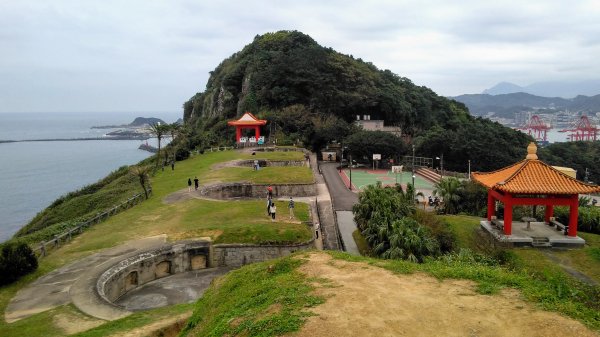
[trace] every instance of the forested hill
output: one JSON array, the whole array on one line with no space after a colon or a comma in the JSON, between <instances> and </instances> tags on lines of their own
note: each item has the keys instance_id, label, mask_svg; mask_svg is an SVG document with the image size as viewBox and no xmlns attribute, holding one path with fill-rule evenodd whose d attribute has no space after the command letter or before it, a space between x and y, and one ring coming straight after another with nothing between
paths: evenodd
<instances>
[{"instance_id":1,"label":"forested hill","mask_svg":"<svg viewBox=\"0 0 600 337\"><path fill-rule=\"evenodd\" d=\"M213 142L233 141L234 129L226 126L226 121L249 111L269 121L266 132L282 132L277 138L293 142L300 141L316 150L332 140L341 140L356 131L352 125L357 115L370 115L372 119L384 119L386 125L400 126L405 144L416 143L426 135L430 145L422 148L422 155L438 155L442 152L452 154L452 145L459 145L462 151L477 147L485 148L502 146L505 153L500 155L501 160L491 163L487 158L484 167L491 168L523 156L528 138L519 133L490 122L472 118L464 104L438 95L428 88L415 85L408 79L397 75L388 70L381 70L371 63L321 46L309 36L296 31L280 31L255 37L254 41L222 62L211 74L204 91L196 94L184 104L184 118L186 125L191 125L197 134L190 146L201 147ZM455 133L467 134L473 129L486 130L481 139L474 141L461 140ZM462 162L463 153L460 164L454 165L452 159L445 160L446 167L464 170L467 161ZM443 148L434 147L430 144L441 144ZM399 155L403 154L406 149L399 149Z\"/></svg>"}]
</instances>

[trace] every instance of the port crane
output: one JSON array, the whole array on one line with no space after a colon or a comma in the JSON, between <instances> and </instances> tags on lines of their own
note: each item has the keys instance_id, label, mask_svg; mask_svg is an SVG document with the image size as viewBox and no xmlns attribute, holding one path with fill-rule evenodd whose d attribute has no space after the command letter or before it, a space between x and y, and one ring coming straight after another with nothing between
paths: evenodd
<instances>
[{"instance_id":1,"label":"port crane","mask_svg":"<svg viewBox=\"0 0 600 337\"><path fill-rule=\"evenodd\" d=\"M546 123L537 115L532 115L529 119L526 124L518 129L524 132L533 137L536 141L541 142L547 142L547 131L551 129L551 125Z\"/></svg>"},{"instance_id":2,"label":"port crane","mask_svg":"<svg viewBox=\"0 0 600 337\"><path fill-rule=\"evenodd\" d=\"M569 132L568 140L573 141L596 141L598 138L598 134L600 134L600 128L593 124L590 120L586 115L582 115L579 120L575 121L569 128L565 129L559 130L559 132Z\"/></svg>"}]
</instances>

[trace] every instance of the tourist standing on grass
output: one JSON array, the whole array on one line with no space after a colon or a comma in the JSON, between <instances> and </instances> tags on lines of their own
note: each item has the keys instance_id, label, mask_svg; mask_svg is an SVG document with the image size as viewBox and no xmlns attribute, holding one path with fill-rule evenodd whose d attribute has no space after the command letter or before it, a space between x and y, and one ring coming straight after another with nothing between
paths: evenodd
<instances>
[{"instance_id":1,"label":"tourist standing on grass","mask_svg":"<svg viewBox=\"0 0 600 337\"><path fill-rule=\"evenodd\" d=\"M292 197L290 195L290 197L288 205L290 215L290 219L294 218L294 211L295 203Z\"/></svg>"},{"instance_id":2,"label":"tourist standing on grass","mask_svg":"<svg viewBox=\"0 0 600 337\"><path fill-rule=\"evenodd\" d=\"M199 178L198 180L197 175L194 180L195 190L198 190L199 186Z\"/></svg>"},{"instance_id":3,"label":"tourist standing on grass","mask_svg":"<svg viewBox=\"0 0 600 337\"><path fill-rule=\"evenodd\" d=\"M175 163L174 159L172 162L171 160L171 167L173 171L174 169Z\"/></svg>"},{"instance_id":4,"label":"tourist standing on grass","mask_svg":"<svg viewBox=\"0 0 600 337\"><path fill-rule=\"evenodd\" d=\"M192 183L191 178L188 178L188 192L191 192L191 187Z\"/></svg>"},{"instance_id":5,"label":"tourist standing on grass","mask_svg":"<svg viewBox=\"0 0 600 337\"><path fill-rule=\"evenodd\" d=\"M271 215L270 208L272 203L272 199L269 195L267 198L267 213L269 217Z\"/></svg>"},{"instance_id":6,"label":"tourist standing on grass","mask_svg":"<svg viewBox=\"0 0 600 337\"><path fill-rule=\"evenodd\" d=\"M276 215L276 207L275 202L272 202L271 204L270 211L272 219L272 221L275 221Z\"/></svg>"},{"instance_id":7,"label":"tourist standing on grass","mask_svg":"<svg viewBox=\"0 0 600 337\"><path fill-rule=\"evenodd\" d=\"M269 198L272 198L273 192L272 186L269 185L267 189L267 193Z\"/></svg>"}]
</instances>

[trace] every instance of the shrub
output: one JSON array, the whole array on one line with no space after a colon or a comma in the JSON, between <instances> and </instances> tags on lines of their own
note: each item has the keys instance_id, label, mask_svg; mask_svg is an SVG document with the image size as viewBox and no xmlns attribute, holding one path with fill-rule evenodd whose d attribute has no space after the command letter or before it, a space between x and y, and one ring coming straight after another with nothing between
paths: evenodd
<instances>
[{"instance_id":1,"label":"shrub","mask_svg":"<svg viewBox=\"0 0 600 337\"><path fill-rule=\"evenodd\" d=\"M184 148L178 148L175 153L175 159L176 161L180 161L188 159L190 155L190 151Z\"/></svg>"},{"instance_id":2,"label":"shrub","mask_svg":"<svg viewBox=\"0 0 600 337\"><path fill-rule=\"evenodd\" d=\"M37 258L29 246L22 242L6 242L1 246L0 253L0 286L14 282L22 276L34 271L38 266Z\"/></svg>"},{"instance_id":3,"label":"shrub","mask_svg":"<svg viewBox=\"0 0 600 337\"><path fill-rule=\"evenodd\" d=\"M450 252L455 248L456 238L454 234L450 229L449 225L440 220L435 214L421 210L417 210L414 214L410 216L420 224L425 227L429 228L431 235L438 241L441 253L446 253Z\"/></svg>"}]
</instances>

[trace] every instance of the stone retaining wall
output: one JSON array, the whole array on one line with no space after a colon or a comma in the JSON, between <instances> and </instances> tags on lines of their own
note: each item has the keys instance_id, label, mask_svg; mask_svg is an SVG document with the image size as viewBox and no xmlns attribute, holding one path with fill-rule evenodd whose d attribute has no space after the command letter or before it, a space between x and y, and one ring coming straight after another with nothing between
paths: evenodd
<instances>
[{"instance_id":1,"label":"stone retaining wall","mask_svg":"<svg viewBox=\"0 0 600 337\"><path fill-rule=\"evenodd\" d=\"M272 166L276 167L291 166L297 166L301 167L303 166L307 166L307 160L283 161L277 161L260 159L258 160L260 167L265 167ZM237 165L247 167L253 167L254 160L242 160L237 163Z\"/></svg>"},{"instance_id":2,"label":"stone retaining wall","mask_svg":"<svg viewBox=\"0 0 600 337\"><path fill-rule=\"evenodd\" d=\"M201 191L201 195L211 198L216 199L252 198L262 198L266 196L268 185L260 185L248 183L225 183L221 184L204 186ZM303 197L312 196L316 195L316 187L314 183L309 184L289 184L271 185L273 190L273 196L276 197L286 196Z\"/></svg>"},{"instance_id":3,"label":"stone retaining wall","mask_svg":"<svg viewBox=\"0 0 600 337\"><path fill-rule=\"evenodd\" d=\"M218 244L213 246L213 253L211 257L211 266L216 267L228 266L233 267L238 267L252 263L265 261L288 255L296 251L310 249L314 247L314 239L305 243L293 245L263 245L241 244Z\"/></svg>"},{"instance_id":4,"label":"stone retaining wall","mask_svg":"<svg viewBox=\"0 0 600 337\"><path fill-rule=\"evenodd\" d=\"M159 278L191 270L195 270L207 268L210 260L210 253L211 245L210 241L195 241L175 244L141 254L124 260L113 266L103 273L97 280L96 287L98 294L104 299L109 302L113 302L127 292L141 285Z\"/></svg>"},{"instance_id":5,"label":"stone retaining wall","mask_svg":"<svg viewBox=\"0 0 600 337\"><path fill-rule=\"evenodd\" d=\"M159 249L142 253L124 260L106 270L96 281L96 291L101 298L111 304L130 290L156 279L187 271L203 269L209 267L240 267L247 264L264 261L288 255L296 251L314 248L314 239L300 244L278 245L226 244L212 245L210 241L187 241L165 246Z\"/></svg>"}]
</instances>

